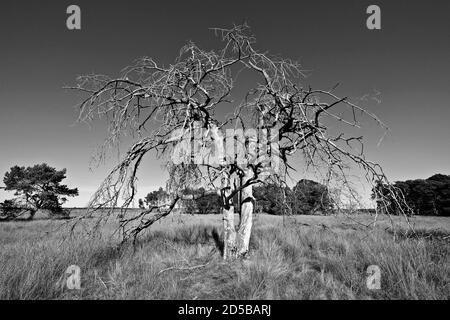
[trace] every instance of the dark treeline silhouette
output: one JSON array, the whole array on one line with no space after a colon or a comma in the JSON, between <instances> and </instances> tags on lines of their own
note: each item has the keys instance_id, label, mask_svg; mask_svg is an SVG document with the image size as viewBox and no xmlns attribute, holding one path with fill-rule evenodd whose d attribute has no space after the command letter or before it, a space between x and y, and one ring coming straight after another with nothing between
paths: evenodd
<instances>
[{"instance_id":1,"label":"dark treeline silhouette","mask_svg":"<svg viewBox=\"0 0 450 320\"><path fill-rule=\"evenodd\" d=\"M426 179L419 179L394 182L395 187L402 192L408 205L414 212L414 214L419 215L450 216L450 175L436 174ZM399 209L391 197L385 191L387 187L383 184L378 184L376 187L385 198L385 204L377 198L377 205L379 209L387 213L394 214L398 214Z\"/></svg>"},{"instance_id":2,"label":"dark treeline silhouette","mask_svg":"<svg viewBox=\"0 0 450 320\"><path fill-rule=\"evenodd\" d=\"M193 189L195 188L185 188L182 193L183 196L178 208L183 210L184 213L191 214L220 214L220 196L215 191L207 190L203 188ZM146 206L148 207L159 206L169 201L169 195L161 186L159 189L148 193L144 200L139 199L139 204L141 208Z\"/></svg>"},{"instance_id":3,"label":"dark treeline silhouette","mask_svg":"<svg viewBox=\"0 0 450 320\"><path fill-rule=\"evenodd\" d=\"M332 212L333 208L332 202L328 190L326 186L312 180L302 179L291 189L287 186L283 187L275 184L265 184L255 187L255 196L257 209L261 212L278 215L283 214L301 215L318 214L327 214Z\"/></svg>"},{"instance_id":4,"label":"dark treeline silhouette","mask_svg":"<svg viewBox=\"0 0 450 320\"><path fill-rule=\"evenodd\" d=\"M277 215L286 214L300 215L301 214L327 214L331 212L333 208L327 187L317 182L311 180L301 179L293 188L283 187L273 183L257 185L254 189L254 195L256 208L260 212ZM193 189L190 188L183 191L183 199L180 206L184 213L193 214L216 214L220 213L220 197L216 192L203 189L205 188ZM144 199L139 201L140 205L145 204L147 207L160 205L169 198L169 194L162 188L151 192ZM240 194L237 194L233 202L238 203Z\"/></svg>"}]
</instances>

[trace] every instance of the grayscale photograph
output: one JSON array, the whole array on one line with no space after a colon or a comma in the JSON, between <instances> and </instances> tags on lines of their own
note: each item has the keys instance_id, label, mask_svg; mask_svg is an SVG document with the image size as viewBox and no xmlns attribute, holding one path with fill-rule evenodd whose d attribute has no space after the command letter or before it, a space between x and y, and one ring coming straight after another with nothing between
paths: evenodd
<instances>
[{"instance_id":1,"label":"grayscale photograph","mask_svg":"<svg viewBox=\"0 0 450 320\"><path fill-rule=\"evenodd\" d=\"M181 319L278 317L282 311L301 307L302 300L450 300L450 1L289 0L269 1L80 0L46 1L2 0L0 8L0 300L76 300L139 300Z\"/></svg>"}]
</instances>

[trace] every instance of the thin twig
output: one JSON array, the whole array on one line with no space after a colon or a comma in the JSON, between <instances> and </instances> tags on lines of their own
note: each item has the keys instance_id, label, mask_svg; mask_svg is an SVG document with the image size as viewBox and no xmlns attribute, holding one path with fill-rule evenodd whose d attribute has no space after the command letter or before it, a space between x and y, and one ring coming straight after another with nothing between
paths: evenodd
<instances>
[{"instance_id":1,"label":"thin twig","mask_svg":"<svg viewBox=\"0 0 450 320\"><path fill-rule=\"evenodd\" d=\"M194 266L186 267L178 267L174 266L170 267L160 270L157 274L158 275L162 274L164 272L171 270L184 271L188 270L192 270L204 267L205 267L211 262L207 262L209 263Z\"/></svg>"}]
</instances>

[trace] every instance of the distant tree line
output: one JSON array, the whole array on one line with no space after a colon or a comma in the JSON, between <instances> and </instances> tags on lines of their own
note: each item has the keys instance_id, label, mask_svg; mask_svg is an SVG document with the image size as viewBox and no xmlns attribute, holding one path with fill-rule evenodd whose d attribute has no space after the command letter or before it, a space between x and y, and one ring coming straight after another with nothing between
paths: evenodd
<instances>
[{"instance_id":1,"label":"distant tree line","mask_svg":"<svg viewBox=\"0 0 450 320\"><path fill-rule=\"evenodd\" d=\"M292 188L271 183L260 184L254 187L255 204L257 212L261 212L275 215L288 214L297 215L330 214L335 210L327 186L311 180L302 179ZM395 182L394 187L402 193L408 206L418 215L450 216L450 175L437 174L427 179L408 180ZM183 209L185 213L208 214L220 213L220 195L201 189L184 189ZM382 198L375 199L375 191L372 197L376 200L378 209L382 212L397 215L400 211L397 206L399 202L392 199L392 193L388 191L387 186L379 183L374 189L378 190ZM165 189L161 188L148 194L142 202L149 206L168 196ZM359 209L358 212L371 212L375 209Z\"/></svg>"},{"instance_id":2,"label":"distant tree line","mask_svg":"<svg viewBox=\"0 0 450 320\"><path fill-rule=\"evenodd\" d=\"M300 215L323 214L329 214L333 209L333 204L326 186L312 180L302 179L291 189L287 186L283 187L275 184L266 184L255 187L254 193L256 201L257 210L267 213L276 215L285 214Z\"/></svg>"},{"instance_id":3,"label":"distant tree line","mask_svg":"<svg viewBox=\"0 0 450 320\"><path fill-rule=\"evenodd\" d=\"M450 216L450 175L436 174L426 179L418 179L414 180L398 181L394 183L394 186L403 193L407 204L414 212L417 215ZM380 183L375 187L382 196L377 198L377 207L383 212L396 215L399 211L398 205L396 203L388 193L384 184Z\"/></svg>"},{"instance_id":4,"label":"distant tree line","mask_svg":"<svg viewBox=\"0 0 450 320\"><path fill-rule=\"evenodd\" d=\"M183 210L184 213L191 214L216 214L220 213L220 196L215 192L210 191L203 188L194 189L192 188L183 189L183 199L179 208ZM161 186L159 189L148 193L144 199L139 199L139 206L142 208L156 206L163 204L164 202L168 202L169 195Z\"/></svg>"},{"instance_id":5,"label":"distant tree line","mask_svg":"<svg viewBox=\"0 0 450 320\"><path fill-rule=\"evenodd\" d=\"M326 186L311 180L302 179L292 188L286 187L282 187L276 184L262 184L254 188L254 194L256 209L257 211L275 215L288 214L298 215L305 214L327 214L333 211L333 206ZM203 187L198 189L184 189L183 194L182 209L184 213L193 214L220 214L220 197L217 193L205 190ZM139 199L140 207L148 207L155 206L162 203L169 196L163 188L150 192L143 200ZM237 194L235 201L237 203L239 194Z\"/></svg>"}]
</instances>

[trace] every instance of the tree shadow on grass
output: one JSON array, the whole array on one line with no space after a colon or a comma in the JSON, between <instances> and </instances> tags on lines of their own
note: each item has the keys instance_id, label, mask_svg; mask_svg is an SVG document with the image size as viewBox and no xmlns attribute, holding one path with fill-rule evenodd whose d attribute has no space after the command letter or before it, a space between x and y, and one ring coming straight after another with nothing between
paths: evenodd
<instances>
[{"instance_id":1,"label":"tree shadow on grass","mask_svg":"<svg viewBox=\"0 0 450 320\"><path fill-rule=\"evenodd\" d=\"M179 244L191 245L204 244L202 245L213 244L222 255L223 253L223 240L221 235L215 226L207 225L196 225L192 226L187 226L176 228L173 230L152 232L145 237L137 241L135 245L141 248L149 244L156 246L164 245L167 242Z\"/></svg>"},{"instance_id":2,"label":"tree shadow on grass","mask_svg":"<svg viewBox=\"0 0 450 320\"><path fill-rule=\"evenodd\" d=\"M123 253L123 252L120 247L112 245L108 245L107 247L99 248L100 249L94 251L90 257L90 262L94 268L100 268L106 266L109 262L113 261L118 260L122 257Z\"/></svg>"}]
</instances>

